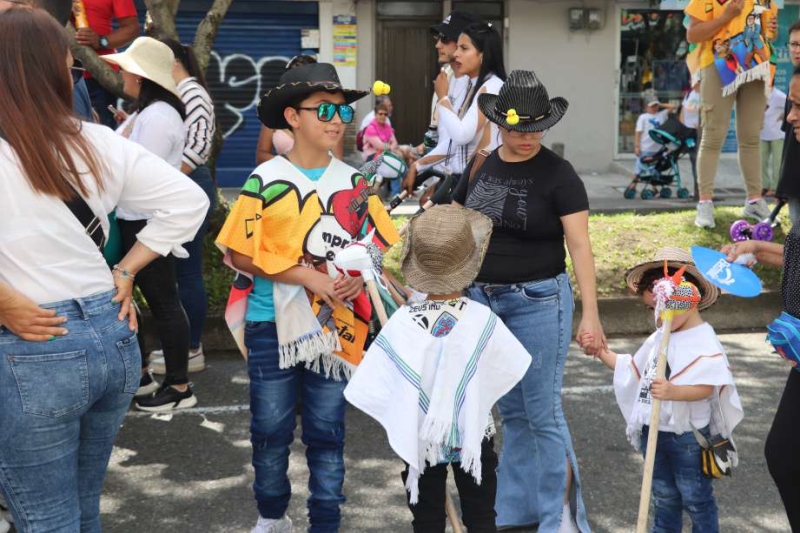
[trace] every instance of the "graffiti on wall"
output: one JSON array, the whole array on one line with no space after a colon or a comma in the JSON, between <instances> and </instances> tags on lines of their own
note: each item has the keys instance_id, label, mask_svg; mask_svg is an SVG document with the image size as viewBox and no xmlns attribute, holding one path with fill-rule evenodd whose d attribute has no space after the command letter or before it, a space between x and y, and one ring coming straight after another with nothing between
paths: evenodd
<instances>
[{"instance_id":1,"label":"graffiti on wall","mask_svg":"<svg viewBox=\"0 0 800 533\"><path fill-rule=\"evenodd\" d=\"M256 120L256 107L262 95L267 88L276 86L289 58L278 56L263 57L257 60L246 54L237 53L222 57L216 52L212 52L206 75L206 80L215 105L216 116L224 138L227 138L243 128L248 120Z\"/></svg>"}]
</instances>

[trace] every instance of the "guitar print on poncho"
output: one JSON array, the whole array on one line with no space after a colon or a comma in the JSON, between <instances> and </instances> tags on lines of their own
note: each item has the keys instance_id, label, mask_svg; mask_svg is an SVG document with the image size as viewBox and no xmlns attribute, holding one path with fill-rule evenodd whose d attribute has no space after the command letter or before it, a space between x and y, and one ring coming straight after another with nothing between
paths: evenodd
<instances>
[{"instance_id":1,"label":"guitar print on poncho","mask_svg":"<svg viewBox=\"0 0 800 533\"><path fill-rule=\"evenodd\" d=\"M283 157L277 157L258 167L245 184L218 238L218 243L223 250L231 249L252 258L254 265L267 274L277 274L296 266L313 268L335 278L337 274L332 262L338 251L374 230L373 242L383 249L400 239L379 198L369 195L369 184L366 178L347 165L333 158L321 178L315 182L309 179ZM274 282L274 300L282 369L302 362L313 369L321 369L335 377L348 376L361 360L371 309L367 296L363 293L348 306L331 309L317 296L309 293L300 286Z\"/></svg>"}]
</instances>

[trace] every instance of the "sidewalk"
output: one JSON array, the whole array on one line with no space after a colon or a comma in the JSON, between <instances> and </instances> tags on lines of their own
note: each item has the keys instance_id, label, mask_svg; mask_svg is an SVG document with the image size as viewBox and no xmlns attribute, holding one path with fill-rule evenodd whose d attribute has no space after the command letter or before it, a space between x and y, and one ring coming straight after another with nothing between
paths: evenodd
<instances>
[{"instance_id":1,"label":"sidewalk","mask_svg":"<svg viewBox=\"0 0 800 533\"><path fill-rule=\"evenodd\" d=\"M680 172L682 179L682 185L690 190L690 197L686 199L676 198L677 187L672 185L673 197L668 199L655 198L643 201L638 194L634 199L626 200L623 196L623 192L633 178L634 160L619 160L613 163L612 168L602 172L581 172L580 176L586 185L592 213L608 213L628 211L643 213L658 211L693 209L696 202L693 197L694 191L691 163L688 157L683 157L680 161ZM715 186L715 204L720 205L743 205L745 196L744 184L735 155L724 154L720 159ZM412 199L405 202L392 211L392 215L407 216L416 213L418 209L418 201ZM240 189L226 188L221 190L224 197L230 201L234 200Z\"/></svg>"}]
</instances>

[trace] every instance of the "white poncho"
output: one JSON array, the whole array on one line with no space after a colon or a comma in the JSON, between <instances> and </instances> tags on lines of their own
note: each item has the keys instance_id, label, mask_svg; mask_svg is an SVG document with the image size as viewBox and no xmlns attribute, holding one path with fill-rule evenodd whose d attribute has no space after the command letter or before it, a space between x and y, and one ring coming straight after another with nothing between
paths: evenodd
<instances>
[{"instance_id":1,"label":"white poncho","mask_svg":"<svg viewBox=\"0 0 800 533\"><path fill-rule=\"evenodd\" d=\"M392 448L410 466L407 486L412 504L418 501L418 479L427 461L434 465L446 459L447 454L455 450L460 451L461 467L481 483L481 443L484 437L492 406L523 377L531 362L531 356L496 315L487 307L474 301L469 303L461 317L447 336L438 338L426 332L413 322L407 305L396 311L373 343L343 393L349 402L382 424Z\"/></svg>"}]
</instances>

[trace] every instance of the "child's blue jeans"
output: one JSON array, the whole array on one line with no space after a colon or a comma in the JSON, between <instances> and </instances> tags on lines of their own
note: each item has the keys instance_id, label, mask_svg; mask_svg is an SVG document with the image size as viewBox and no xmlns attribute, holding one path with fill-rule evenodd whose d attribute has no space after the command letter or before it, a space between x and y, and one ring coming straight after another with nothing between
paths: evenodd
<instances>
[{"instance_id":1,"label":"child's blue jeans","mask_svg":"<svg viewBox=\"0 0 800 533\"><path fill-rule=\"evenodd\" d=\"M692 533L719 533L718 510L714 496L711 479L703 475L701 468L701 448L693 433L689 431L679 435L671 432L659 432L652 487L655 512L652 533L680 533L682 529L682 511L686 510L692 520ZM643 426L641 438L641 449L646 451L649 426ZM699 431L708 439L709 432L707 427Z\"/></svg>"},{"instance_id":2,"label":"child's blue jeans","mask_svg":"<svg viewBox=\"0 0 800 533\"><path fill-rule=\"evenodd\" d=\"M346 501L342 491L345 472L343 451L345 430L344 421L346 404L343 393L347 380L338 381L307 369L302 364L286 369L280 369L276 326L274 322L247 322L245 334L245 343L248 349L248 370L250 382L251 440L253 448L253 464L255 472L254 493L260 515L265 518L279 519L286 513L291 495L291 487L288 475L290 446L293 442L296 423L296 403L302 396L302 441L306 446L306 457L310 475L308 484L310 496L307 502L311 533L334 533L340 529L340 506Z\"/></svg>"}]
</instances>

